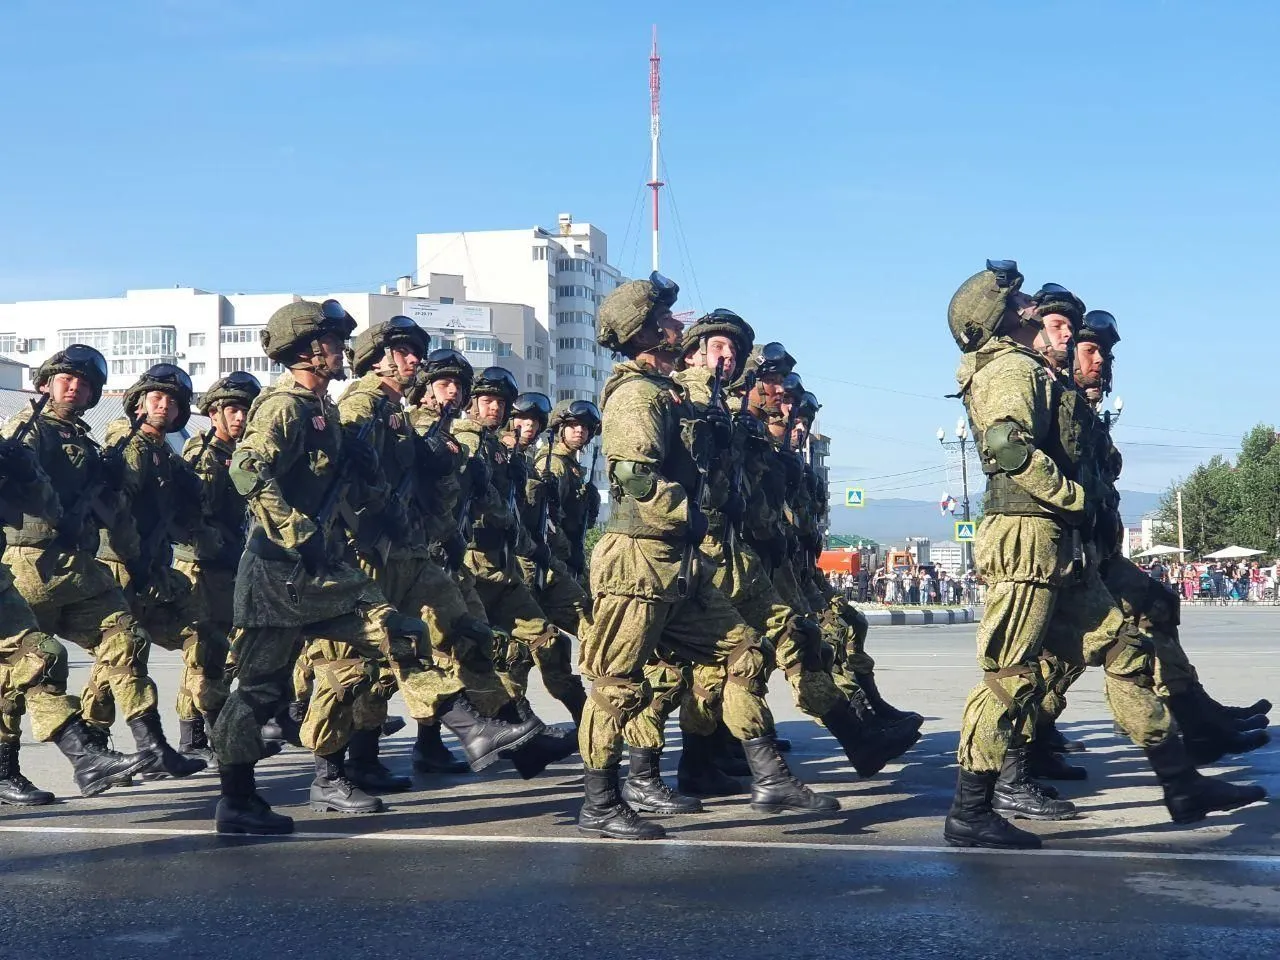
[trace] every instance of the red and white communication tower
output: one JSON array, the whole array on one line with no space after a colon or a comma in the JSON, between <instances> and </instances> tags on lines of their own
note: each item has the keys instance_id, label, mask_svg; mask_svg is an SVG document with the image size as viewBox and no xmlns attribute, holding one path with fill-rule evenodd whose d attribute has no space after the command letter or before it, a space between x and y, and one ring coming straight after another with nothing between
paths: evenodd
<instances>
[{"instance_id":1,"label":"red and white communication tower","mask_svg":"<svg viewBox=\"0 0 1280 960\"><path fill-rule=\"evenodd\" d=\"M659 190L665 185L659 178L659 144L661 128L660 115L660 70L661 60L658 49L657 28L655 24L653 28L652 50L650 58L650 90L651 112L650 132L651 142L651 178L647 185L651 189L652 201L652 270L658 271L660 262L659 233Z\"/></svg>"}]
</instances>

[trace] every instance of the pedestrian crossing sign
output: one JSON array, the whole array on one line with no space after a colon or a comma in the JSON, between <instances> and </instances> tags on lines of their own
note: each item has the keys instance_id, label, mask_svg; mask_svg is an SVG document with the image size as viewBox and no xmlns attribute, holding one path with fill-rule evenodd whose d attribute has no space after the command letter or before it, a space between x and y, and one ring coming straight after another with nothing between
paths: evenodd
<instances>
[{"instance_id":1,"label":"pedestrian crossing sign","mask_svg":"<svg viewBox=\"0 0 1280 960\"><path fill-rule=\"evenodd\" d=\"M955 521L955 540L958 542L973 542L975 539L975 522L971 520Z\"/></svg>"},{"instance_id":2,"label":"pedestrian crossing sign","mask_svg":"<svg viewBox=\"0 0 1280 960\"><path fill-rule=\"evenodd\" d=\"M860 508L864 506L864 492L863 488L846 488L846 506Z\"/></svg>"}]
</instances>

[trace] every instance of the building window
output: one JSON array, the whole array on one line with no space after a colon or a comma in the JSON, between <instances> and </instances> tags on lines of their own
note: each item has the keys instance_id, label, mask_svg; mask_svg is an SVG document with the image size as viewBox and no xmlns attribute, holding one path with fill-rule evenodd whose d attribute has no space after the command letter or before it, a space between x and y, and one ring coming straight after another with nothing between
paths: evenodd
<instances>
[{"instance_id":1,"label":"building window","mask_svg":"<svg viewBox=\"0 0 1280 960\"><path fill-rule=\"evenodd\" d=\"M177 347L176 329L172 327L142 327L140 328L119 328L110 330L110 355L118 357L131 357L140 356L152 358L154 362L175 359Z\"/></svg>"},{"instance_id":2,"label":"building window","mask_svg":"<svg viewBox=\"0 0 1280 960\"><path fill-rule=\"evenodd\" d=\"M542 346L538 345L531 345L526 347L525 355L527 360L536 360L541 361L544 357L544 352Z\"/></svg>"},{"instance_id":3,"label":"building window","mask_svg":"<svg viewBox=\"0 0 1280 960\"><path fill-rule=\"evenodd\" d=\"M278 374L283 371L283 367L263 355L247 357L224 357L220 359L219 366L220 374L225 375L239 370L255 373L265 373L269 372Z\"/></svg>"},{"instance_id":4,"label":"building window","mask_svg":"<svg viewBox=\"0 0 1280 960\"><path fill-rule=\"evenodd\" d=\"M46 338L29 338L27 344L27 348L29 352L40 352L44 350L46 346Z\"/></svg>"},{"instance_id":5,"label":"building window","mask_svg":"<svg viewBox=\"0 0 1280 960\"><path fill-rule=\"evenodd\" d=\"M16 334L6 333L0 335L0 352L5 353L11 353L16 352L16 343L17 339Z\"/></svg>"},{"instance_id":6,"label":"building window","mask_svg":"<svg viewBox=\"0 0 1280 960\"><path fill-rule=\"evenodd\" d=\"M562 389L557 391L557 401L574 400L574 390Z\"/></svg>"},{"instance_id":7,"label":"building window","mask_svg":"<svg viewBox=\"0 0 1280 960\"><path fill-rule=\"evenodd\" d=\"M532 260L537 261L545 261L547 258L547 247L545 246L536 245L532 247Z\"/></svg>"},{"instance_id":8,"label":"building window","mask_svg":"<svg viewBox=\"0 0 1280 960\"><path fill-rule=\"evenodd\" d=\"M259 343L259 333L264 327L223 327L220 332L220 343Z\"/></svg>"},{"instance_id":9,"label":"building window","mask_svg":"<svg viewBox=\"0 0 1280 960\"><path fill-rule=\"evenodd\" d=\"M539 388L545 388L546 384L544 375L540 374L534 375L535 386Z\"/></svg>"},{"instance_id":10,"label":"building window","mask_svg":"<svg viewBox=\"0 0 1280 960\"><path fill-rule=\"evenodd\" d=\"M206 345L206 333L190 333L188 337L188 344L189 348L202 347Z\"/></svg>"},{"instance_id":11,"label":"building window","mask_svg":"<svg viewBox=\"0 0 1280 960\"><path fill-rule=\"evenodd\" d=\"M193 377L203 375L206 373L207 366L205 362L192 362L189 366L188 373Z\"/></svg>"},{"instance_id":12,"label":"building window","mask_svg":"<svg viewBox=\"0 0 1280 960\"><path fill-rule=\"evenodd\" d=\"M452 304L455 302L453 297L440 296L439 301L442 304Z\"/></svg>"},{"instance_id":13,"label":"building window","mask_svg":"<svg viewBox=\"0 0 1280 960\"><path fill-rule=\"evenodd\" d=\"M496 338L490 337L473 337L469 336L465 338L464 351L468 352L485 353L493 353L496 349Z\"/></svg>"},{"instance_id":14,"label":"building window","mask_svg":"<svg viewBox=\"0 0 1280 960\"><path fill-rule=\"evenodd\" d=\"M64 349L72 344L77 343L93 347L104 354L110 350L111 331L104 329L94 330L59 330L58 335L59 349Z\"/></svg>"},{"instance_id":15,"label":"building window","mask_svg":"<svg viewBox=\"0 0 1280 960\"><path fill-rule=\"evenodd\" d=\"M594 367L584 364L558 364L556 368L557 375L564 376L570 376L590 378L594 376Z\"/></svg>"},{"instance_id":16,"label":"building window","mask_svg":"<svg viewBox=\"0 0 1280 960\"><path fill-rule=\"evenodd\" d=\"M504 341L498 340L496 354L497 357L511 357L515 355L512 344Z\"/></svg>"}]
</instances>

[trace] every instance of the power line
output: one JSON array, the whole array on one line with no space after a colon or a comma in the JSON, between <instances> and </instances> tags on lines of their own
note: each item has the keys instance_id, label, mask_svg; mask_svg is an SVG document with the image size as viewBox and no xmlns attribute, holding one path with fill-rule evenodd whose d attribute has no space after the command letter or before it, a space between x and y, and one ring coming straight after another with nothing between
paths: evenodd
<instances>
[{"instance_id":1,"label":"power line","mask_svg":"<svg viewBox=\"0 0 1280 960\"><path fill-rule=\"evenodd\" d=\"M838 378L819 375L805 372L803 377L826 382L833 382L869 390L917 398L933 400L948 400L953 399L940 395L928 395L868 384Z\"/></svg>"},{"instance_id":2,"label":"power line","mask_svg":"<svg viewBox=\"0 0 1280 960\"><path fill-rule=\"evenodd\" d=\"M693 283L694 290L698 300L699 308L705 310L705 303L692 261L691 253L678 208L671 179L665 159L665 155L659 146L663 174L667 188L676 229L678 243L685 250L683 255Z\"/></svg>"}]
</instances>

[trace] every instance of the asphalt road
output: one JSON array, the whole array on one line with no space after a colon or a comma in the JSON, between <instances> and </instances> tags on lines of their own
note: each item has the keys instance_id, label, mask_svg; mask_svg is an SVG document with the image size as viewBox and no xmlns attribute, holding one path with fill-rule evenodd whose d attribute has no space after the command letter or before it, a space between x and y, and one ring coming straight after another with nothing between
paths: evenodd
<instances>
[{"instance_id":1,"label":"asphalt road","mask_svg":"<svg viewBox=\"0 0 1280 960\"><path fill-rule=\"evenodd\" d=\"M116 790L91 801L77 797L65 762L50 745L24 745L24 770L39 784L71 800L41 809L0 808L0 957L375 957L443 953L464 957L1010 957L1268 957L1280 955L1280 818L1270 802L1212 818L1190 830L1167 823L1152 776L1137 750L1114 736L1096 675L1078 684L1062 729L1088 743L1089 782L1062 786L1083 812L1077 821L1030 826L1047 840L1041 853L954 852L941 843L940 830L954 782L953 755L961 703L975 679L972 626L880 628L870 635L881 688L891 701L928 714L923 741L903 760L869 781L859 781L821 729L797 713L781 683L770 694L781 732L796 741L791 764L814 787L838 795L845 809L833 819L762 818L737 799L712 801L704 815L664 819L671 839L644 845L582 839L573 828L581 781L569 762L528 783L503 763L478 776L419 778L417 790L388 799L388 812L360 819L314 814L305 807L311 764L294 750L261 765L260 778L269 801L298 819L299 834L288 840L224 840L209 832L217 782L211 775ZM1209 690L1228 703L1280 697L1279 610L1187 610L1183 635ZM1211 773L1263 784L1280 796L1280 752L1270 746ZM177 659L159 651L154 662L164 704L172 705ZM407 772L411 730L384 742L390 764ZM532 699L548 721L567 718L539 687ZM73 662L73 685L84 680L86 663ZM663 766L674 773L674 747Z\"/></svg>"}]
</instances>

